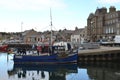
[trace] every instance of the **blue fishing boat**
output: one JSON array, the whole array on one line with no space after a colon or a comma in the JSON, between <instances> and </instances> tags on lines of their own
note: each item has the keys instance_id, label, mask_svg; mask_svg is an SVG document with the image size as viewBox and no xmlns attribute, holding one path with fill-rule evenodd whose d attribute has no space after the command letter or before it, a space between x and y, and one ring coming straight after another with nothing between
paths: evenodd
<instances>
[{"instance_id":1,"label":"blue fishing boat","mask_svg":"<svg viewBox=\"0 0 120 80\"><path fill-rule=\"evenodd\" d=\"M73 49L70 43L66 42L58 42L53 44L54 40L53 42L52 35L52 22L51 9L50 11L50 15L51 23L50 21L51 27L51 38L50 42L52 42L47 45L43 44L39 45L40 44L36 44L38 45L37 47L37 51L36 55L35 52L32 52L32 54L28 53L27 53L25 49L23 50L18 50L16 54L14 55L14 59L13 57L15 63L36 63L34 62L39 63L50 64L59 63L57 64L62 63L60 64L65 63L77 63L78 51ZM20 54L17 53L22 53L22 55ZM34 44L33 47L34 49Z\"/></svg>"},{"instance_id":2,"label":"blue fishing boat","mask_svg":"<svg viewBox=\"0 0 120 80\"><path fill-rule=\"evenodd\" d=\"M48 48L50 47L45 46L47 47L44 46L44 49L41 49L44 51L38 52L40 51L36 51L36 53L32 51L31 50L32 54L30 53L24 53L26 54L22 53L23 54L19 53L20 54L16 53L14 55L14 59L13 57L14 63L40 63L44 64L42 63L47 64L62 63L60 64L65 63L77 63L78 53L76 49L76 51L74 50L68 50L66 51L64 46L54 46L52 47L52 51Z\"/></svg>"}]
</instances>

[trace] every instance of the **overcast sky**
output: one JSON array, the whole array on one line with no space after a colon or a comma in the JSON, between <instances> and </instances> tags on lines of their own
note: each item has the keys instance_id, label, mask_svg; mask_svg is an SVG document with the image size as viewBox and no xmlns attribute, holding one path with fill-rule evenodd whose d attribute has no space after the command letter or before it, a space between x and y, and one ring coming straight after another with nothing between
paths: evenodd
<instances>
[{"instance_id":1,"label":"overcast sky","mask_svg":"<svg viewBox=\"0 0 120 80\"><path fill-rule=\"evenodd\" d=\"M120 10L120 0L0 0L0 32L19 32L31 29L35 29L37 31L43 31L50 30L50 7L52 10L52 15L53 27L52 27L54 30L65 29L65 28L69 30L74 30L77 25L78 28L82 28L86 26L87 24L87 19L90 13L94 13L97 8L106 7L107 7L107 10L110 6L114 6L118 9L116 10Z\"/></svg>"}]
</instances>

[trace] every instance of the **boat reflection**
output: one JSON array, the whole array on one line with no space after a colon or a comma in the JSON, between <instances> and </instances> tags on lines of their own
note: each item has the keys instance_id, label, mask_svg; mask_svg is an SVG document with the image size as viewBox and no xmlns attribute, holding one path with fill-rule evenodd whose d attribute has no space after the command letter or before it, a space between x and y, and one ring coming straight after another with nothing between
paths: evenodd
<instances>
[{"instance_id":1,"label":"boat reflection","mask_svg":"<svg viewBox=\"0 0 120 80\"><path fill-rule=\"evenodd\" d=\"M77 73L77 64L14 64L14 66L13 70L9 71L8 72L9 78L13 79L13 76L15 80L24 80L22 79L27 80L42 80L40 79L45 80L66 80L66 76L70 74L71 73Z\"/></svg>"}]
</instances>

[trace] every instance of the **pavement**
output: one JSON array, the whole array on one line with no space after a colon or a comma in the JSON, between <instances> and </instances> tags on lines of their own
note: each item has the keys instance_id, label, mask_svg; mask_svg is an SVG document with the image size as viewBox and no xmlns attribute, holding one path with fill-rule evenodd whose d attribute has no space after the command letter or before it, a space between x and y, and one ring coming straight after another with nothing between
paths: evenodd
<instances>
[{"instance_id":1,"label":"pavement","mask_svg":"<svg viewBox=\"0 0 120 80\"><path fill-rule=\"evenodd\" d=\"M80 55L83 54L104 54L109 52L109 53L113 52L111 53L120 52L120 47L112 47L100 46L100 48L96 49L91 49L79 50L78 54Z\"/></svg>"}]
</instances>

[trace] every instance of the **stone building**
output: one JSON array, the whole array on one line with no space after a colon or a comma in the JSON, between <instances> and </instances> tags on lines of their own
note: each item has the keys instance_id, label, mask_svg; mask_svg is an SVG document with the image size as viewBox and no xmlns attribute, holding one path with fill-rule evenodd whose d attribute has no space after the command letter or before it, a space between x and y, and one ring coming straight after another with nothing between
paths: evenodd
<instances>
[{"instance_id":1,"label":"stone building","mask_svg":"<svg viewBox=\"0 0 120 80\"><path fill-rule=\"evenodd\" d=\"M87 37L86 36L86 28L81 28L79 29L75 29L74 33L71 35L71 43L75 45L76 46L78 46L83 43L86 42Z\"/></svg>"},{"instance_id":2,"label":"stone building","mask_svg":"<svg viewBox=\"0 0 120 80\"><path fill-rule=\"evenodd\" d=\"M115 35L119 35L120 33L120 13L119 9L118 12L114 6L112 6L108 9L110 10L108 12L106 7L101 8L97 8L95 12L96 13L93 13L89 14L87 21L87 35L89 40L93 42L101 40L112 41L113 41L113 40L115 36Z\"/></svg>"},{"instance_id":3,"label":"stone building","mask_svg":"<svg viewBox=\"0 0 120 80\"><path fill-rule=\"evenodd\" d=\"M71 40L71 35L72 35L74 31L73 30L69 30L65 29L63 30L59 30L56 36L56 40L59 41L63 41L70 42Z\"/></svg>"},{"instance_id":4,"label":"stone building","mask_svg":"<svg viewBox=\"0 0 120 80\"><path fill-rule=\"evenodd\" d=\"M22 33L23 42L26 43L31 44L38 43L36 42L40 41L41 38L39 33L33 29L29 30L27 30Z\"/></svg>"}]
</instances>

